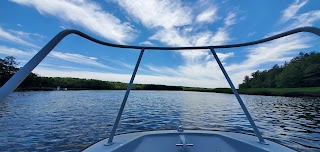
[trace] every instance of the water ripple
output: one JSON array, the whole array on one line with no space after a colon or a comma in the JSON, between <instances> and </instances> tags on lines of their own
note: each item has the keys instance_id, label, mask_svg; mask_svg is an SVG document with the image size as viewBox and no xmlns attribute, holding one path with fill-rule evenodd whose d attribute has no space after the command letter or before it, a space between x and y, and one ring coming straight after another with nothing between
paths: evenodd
<instances>
[{"instance_id":1,"label":"water ripple","mask_svg":"<svg viewBox=\"0 0 320 152\"><path fill-rule=\"evenodd\" d=\"M4 102L0 104L0 142L0 151L78 151L97 141L101 140L107 137L111 129L121 103L125 91L48 91L46 92L15 92ZM236 132L249 134L253 134L253 131L234 96L229 94L170 91L132 91L130 95L117 131L118 134L129 132L170 129L176 129L178 125L182 125L188 129L201 129ZM319 111L320 103L320 99L316 98L297 98L242 95L244 101L264 137L300 151L320 151L320 115Z\"/></svg>"}]
</instances>

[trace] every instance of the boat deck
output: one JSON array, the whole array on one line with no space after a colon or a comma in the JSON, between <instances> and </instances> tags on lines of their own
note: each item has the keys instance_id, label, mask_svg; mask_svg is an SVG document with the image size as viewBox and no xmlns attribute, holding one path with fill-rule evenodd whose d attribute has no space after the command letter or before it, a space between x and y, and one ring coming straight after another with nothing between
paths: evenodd
<instances>
[{"instance_id":1,"label":"boat deck","mask_svg":"<svg viewBox=\"0 0 320 152\"><path fill-rule=\"evenodd\" d=\"M230 152L247 151L261 151L263 152L270 151L284 152L295 151L286 147L268 140L266 140L267 144L263 144L259 142L255 136L243 134L227 132L210 131L196 130L186 130L182 132L179 132L175 130L166 130L162 131L153 131L132 133L115 136L113 145L108 145L108 139L103 140L91 146L84 150L86 152L102 151L107 152L175 152L216 152L225 151Z\"/></svg>"}]
</instances>

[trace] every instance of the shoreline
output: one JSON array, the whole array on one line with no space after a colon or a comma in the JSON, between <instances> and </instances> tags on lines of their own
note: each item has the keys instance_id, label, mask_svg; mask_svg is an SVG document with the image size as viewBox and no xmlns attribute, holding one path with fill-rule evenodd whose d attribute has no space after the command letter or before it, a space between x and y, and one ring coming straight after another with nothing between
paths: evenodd
<instances>
[{"instance_id":1,"label":"shoreline","mask_svg":"<svg viewBox=\"0 0 320 152\"><path fill-rule=\"evenodd\" d=\"M274 96L294 97L320 97L320 87L311 87L309 88L254 88L238 89L236 90L240 93L238 94L255 95ZM232 90L229 88L218 88L216 89L212 89L192 90L188 90L190 91L207 92L224 93L229 94L233 94Z\"/></svg>"},{"instance_id":2,"label":"shoreline","mask_svg":"<svg viewBox=\"0 0 320 152\"><path fill-rule=\"evenodd\" d=\"M255 95L274 96L295 97L320 97L320 87L313 87L309 88L255 88L237 89L239 93L240 94ZM173 90L167 89L131 89L134 90L144 90L157 91L155 90L162 91L186 91L205 92L224 93L229 94L233 94L232 90L229 88L217 88L213 89L209 88L202 88L186 87L182 87L181 90L171 89ZM16 92L33 91L58 91L50 87L30 87L28 88L18 88L15 90ZM68 88L69 91L82 90L97 90L97 89L83 88ZM99 89L100 90L126 90L124 89Z\"/></svg>"}]
</instances>

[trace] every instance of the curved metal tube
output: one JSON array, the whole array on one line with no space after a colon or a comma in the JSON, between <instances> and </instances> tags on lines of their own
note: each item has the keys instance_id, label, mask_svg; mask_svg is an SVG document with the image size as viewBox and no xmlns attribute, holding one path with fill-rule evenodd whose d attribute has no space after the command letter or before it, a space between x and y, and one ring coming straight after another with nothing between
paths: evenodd
<instances>
[{"instance_id":1,"label":"curved metal tube","mask_svg":"<svg viewBox=\"0 0 320 152\"><path fill-rule=\"evenodd\" d=\"M62 33L66 32L66 35L73 33L78 35L82 37L102 45L111 46L109 47L124 48L137 49L142 50L140 49L151 50L181 50L200 49L220 48L230 48L248 46L262 43L290 35L301 32L307 32L315 34L319 36L320 36L320 29L315 27L303 27L295 29L265 38L260 40L243 43L227 45L209 46L200 46L180 47L153 47L141 46L123 45L110 43L99 40L88 35L77 30L68 30L68 29L61 32Z\"/></svg>"},{"instance_id":2,"label":"curved metal tube","mask_svg":"<svg viewBox=\"0 0 320 152\"><path fill-rule=\"evenodd\" d=\"M123 45L110 43L99 40L88 35L80 31L71 29L66 29L59 33L48 43L21 69L10 79L0 88L0 102L2 101L20 85L23 81L31 72L50 52L63 38L70 34L76 34L91 41L95 42L99 44L112 47L123 48L151 50L180 50L199 49L222 48L230 48L246 46L258 44L266 42L286 36L297 33L302 32L307 32L315 34L320 36L320 29L315 27L303 27L295 29L285 32L263 39L255 41L244 43L227 45L209 46L205 46L183 47L155 47L137 46Z\"/></svg>"}]
</instances>

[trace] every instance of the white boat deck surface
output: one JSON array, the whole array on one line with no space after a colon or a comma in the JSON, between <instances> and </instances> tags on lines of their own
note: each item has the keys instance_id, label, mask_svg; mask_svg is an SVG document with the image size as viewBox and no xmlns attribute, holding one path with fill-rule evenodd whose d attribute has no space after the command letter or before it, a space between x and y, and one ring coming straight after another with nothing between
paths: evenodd
<instances>
[{"instance_id":1,"label":"white boat deck surface","mask_svg":"<svg viewBox=\"0 0 320 152\"><path fill-rule=\"evenodd\" d=\"M286 147L268 140L266 140L267 144L261 144L255 136L248 135L236 133L226 132L211 131L195 130L186 130L182 132L179 132L175 130L167 130L163 131L153 131L132 133L115 136L114 140L114 144L107 146L108 139L103 140L91 146L84 150L86 152L143 152L220 152L224 151L229 152L236 152L240 151L251 152L265 152L269 151L280 152L290 152L295 150L290 149Z\"/></svg>"}]
</instances>

